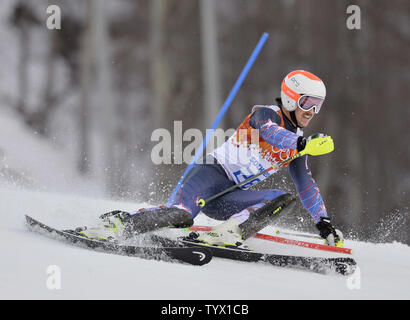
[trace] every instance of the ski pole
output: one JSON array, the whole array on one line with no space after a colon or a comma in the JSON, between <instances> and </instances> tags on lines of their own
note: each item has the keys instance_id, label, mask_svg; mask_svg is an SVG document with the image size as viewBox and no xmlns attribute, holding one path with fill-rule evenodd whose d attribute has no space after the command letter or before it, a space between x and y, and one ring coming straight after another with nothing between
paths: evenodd
<instances>
[{"instance_id":1,"label":"ski pole","mask_svg":"<svg viewBox=\"0 0 410 320\"><path fill-rule=\"evenodd\" d=\"M247 179L224 190L219 193L212 196L207 199L199 199L197 205L202 208L209 202L253 180L261 175L266 173L272 170L278 170L282 168L285 164L289 163L297 158L307 154L315 156L329 153L334 150L334 144L332 138L329 136L325 136L312 139L308 142L303 150L295 155L268 168Z\"/></svg>"},{"instance_id":2,"label":"ski pole","mask_svg":"<svg viewBox=\"0 0 410 320\"><path fill-rule=\"evenodd\" d=\"M289 232L283 232L279 230L275 229L277 230L274 230L274 234L277 235L285 235L301 237L306 238L315 239L324 240L320 236L308 234L301 234Z\"/></svg>"},{"instance_id":3,"label":"ski pole","mask_svg":"<svg viewBox=\"0 0 410 320\"><path fill-rule=\"evenodd\" d=\"M181 186L184 178L196 163L206 146L210 137L210 133L213 132L227 111L240 88L253 64L258 56L269 36L267 33L263 33L260 39L247 62L234 85L230 92L221 109L210 130L206 135L202 145L196 152L194 157L190 164L185 171L181 177L179 181L167 203L168 206L173 202L175 198L177 193Z\"/></svg>"},{"instance_id":4,"label":"ski pole","mask_svg":"<svg viewBox=\"0 0 410 320\"><path fill-rule=\"evenodd\" d=\"M275 169L280 169L280 167L286 164L303 155L305 155L301 153L298 153L298 154L283 161L274 166L268 168L251 177L222 191L219 193L212 196L207 199L199 199L198 204L199 207L204 207L206 203L207 203L243 185L268 172Z\"/></svg>"}]
</instances>

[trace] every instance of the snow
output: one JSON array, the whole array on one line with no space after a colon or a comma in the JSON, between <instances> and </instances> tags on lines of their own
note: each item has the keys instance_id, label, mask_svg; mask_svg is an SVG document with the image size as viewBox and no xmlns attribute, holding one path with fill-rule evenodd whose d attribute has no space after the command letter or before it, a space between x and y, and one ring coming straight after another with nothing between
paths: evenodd
<instances>
[{"instance_id":1,"label":"snow","mask_svg":"<svg viewBox=\"0 0 410 320\"><path fill-rule=\"evenodd\" d=\"M360 268L360 289L349 289L352 278L334 275L322 275L296 270L285 269L262 264L239 262L216 258L203 267L106 254L72 246L29 231L24 221L24 215L28 214L51 226L67 228L93 223L100 214L116 209L129 211L144 207L147 203L130 203L62 194L25 190L21 188L0 187L0 200L2 207L0 214L0 299L141 299L145 300L214 299L274 299L410 299L410 247L400 243L377 244L346 240L346 246L354 249L354 256ZM252 238L248 244L258 250L291 254L336 256L332 253L275 243ZM52 290L47 288L47 267L57 265L61 273L61 288ZM197 225L212 225L214 221L201 214L195 221ZM267 234L272 231L272 226L262 231ZM182 231L165 231L171 233Z\"/></svg>"}]
</instances>

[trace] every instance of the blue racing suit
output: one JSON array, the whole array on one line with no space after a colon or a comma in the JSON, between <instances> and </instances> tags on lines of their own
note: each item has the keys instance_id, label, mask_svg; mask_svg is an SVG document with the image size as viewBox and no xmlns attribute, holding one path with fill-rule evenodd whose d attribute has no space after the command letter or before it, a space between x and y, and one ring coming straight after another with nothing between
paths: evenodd
<instances>
[{"instance_id":1,"label":"blue racing suit","mask_svg":"<svg viewBox=\"0 0 410 320\"><path fill-rule=\"evenodd\" d=\"M215 199L206 204L202 209L198 205L198 199L206 199L238 183L235 170L226 165L218 157L216 152L206 156L205 164L196 164L184 179L181 187L171 207L175 207L185 210L191 214L193 218L201 211L211 218L218 220L226 220L233 216L240 220L245 221L253 211L265 205L267 201L272 200L286 192L277 189L253 190L245 190L238 188ZM301 134L296 127L285 117L278 106L257 106L247 118L248 128L259 130L259 142L268 144L285 153L289 151L296 152L297 140ZM292 161L288 167L289 172L294 182L301 201L303 205L312 217L315 223L319 222L321 217L327 217L326 209L318 187L310 172L307 162L307 154ZM260 182L258 178L256 182Z\"/></svg>"}]
</instances>

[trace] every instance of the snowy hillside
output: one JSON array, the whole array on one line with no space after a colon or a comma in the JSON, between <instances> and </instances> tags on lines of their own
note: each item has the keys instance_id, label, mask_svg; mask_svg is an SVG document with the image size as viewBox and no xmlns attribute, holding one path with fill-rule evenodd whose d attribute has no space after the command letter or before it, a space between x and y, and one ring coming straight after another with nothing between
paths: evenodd
<instances>
[{"instance_id":1,"label":"snowy hillside","mask_svg":"<svg viewBox=\"0 0 410 320\"><path fill-rule=\"evenodd\" d=\"M71 246L28 231L24 221L24 214L29 214L42 221L56 227L73 227L95 222L96 217L103 213L114 209L131 210L144 206L144 204L124 203L74 196L26 191L16 188L0 188L0 201L2 205L0 213L0 299L268 299L410 299L410 247L400 243L384 244L374 244L346 240L346 246L354 249L354 256L360 268L360 289L353 290L348 287L348 278L340 276L328 276L253 263L237 262L215 258L209 264L200 267L167 262L151 261L135 258L105 254ZM334 254L256 239L251 239L249 245L259 250L289 254L334 256ZM55 264L61 271L61 289L51 290L47 288L47 268ZM201 214L196 220L196 224L207 225L215 223ZM263 232L268 233L273 230L266 228Z\"/></svg>"},{"instance_id":2,"label":"snowy hillside","mask_svg":"<svg viewBox=\"0 0 410 320\"><path fill-rule=\"evenodd\" d=\"M75 158L64 149L55 144L50 140L35 134L22 123L10 109L2 108L0 120L0 185L5 186L14 186L46 191L82 194L85 192L89 195L101 195L104 191L103 182L93 178L94 180L80 176L76 170L75 163Z\"/></svg>"}]
</instances>

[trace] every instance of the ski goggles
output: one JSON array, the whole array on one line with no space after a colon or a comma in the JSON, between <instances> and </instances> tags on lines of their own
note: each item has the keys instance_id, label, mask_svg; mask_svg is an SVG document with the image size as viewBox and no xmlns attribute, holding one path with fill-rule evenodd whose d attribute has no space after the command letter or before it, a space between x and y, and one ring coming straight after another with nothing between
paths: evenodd
<instances>
[{"instance_id":1,"label":"ski goggles","mask_svg":"<svg viewBox=\"0 0 410 320\"><path fill-rule=\"evenodd\" d=\"M304 111L308 111L314 108L315 113L318 114L325 99L318 97L306 95L303 95L301 96L300 96L297 102L298 107Z\"/></svg>"}]
</instances>

